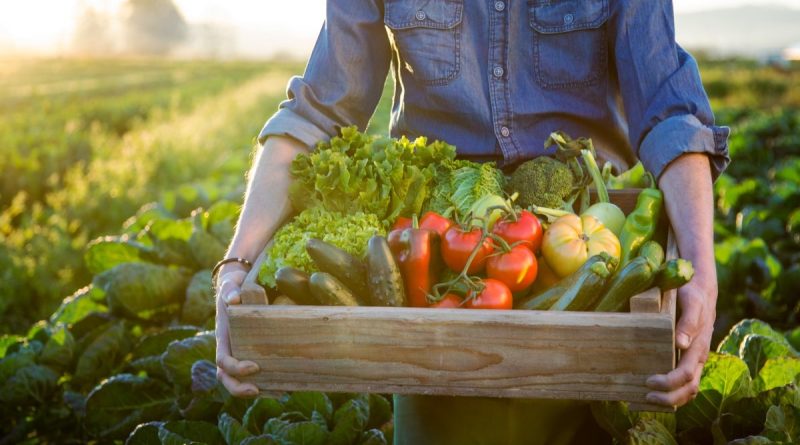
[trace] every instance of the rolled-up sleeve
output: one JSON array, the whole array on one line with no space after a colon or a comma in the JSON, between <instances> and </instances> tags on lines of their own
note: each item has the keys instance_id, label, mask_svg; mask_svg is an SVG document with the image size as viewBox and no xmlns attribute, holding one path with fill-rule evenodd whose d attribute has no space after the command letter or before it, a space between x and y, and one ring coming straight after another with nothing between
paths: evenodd
<instances>
[{"instance_id":1,"label":"rolled-up sleeve","mask_svg":"<svg viewBox=\"0 0 800 445\"><path fill-rule=\"evenodd\" d=\"M261 144L271 135L289 136L311 147L319 141L337 135L339 127L355 125L364 130L380 99L391 59L388 36L383 24L383 8L381 0L337 0L327 2L326 19L302 77L296 76L290 80L287 89L287 99L281 103L279 109L266 123L259 135L258 139Z\"/></svg>"},{"instance_id":2,"label":"rolled-up sleeve","mask_svg":"<svg viewBox=\"0 0 800 445\"><path fill-rule=\"evenodd\" d=\"M713 178L717 178L730 161L727 144L729 128L715 125L712 110L701 81L696 61L675 42L673 9L671 0L626 1L612 2L615 6L610 23L612 40L609 48L613 51L619 86L626 114L630 141L645 167L658 178L672 161L685 153L704 153L709 156Z\"/></svg>"}]
</instances>

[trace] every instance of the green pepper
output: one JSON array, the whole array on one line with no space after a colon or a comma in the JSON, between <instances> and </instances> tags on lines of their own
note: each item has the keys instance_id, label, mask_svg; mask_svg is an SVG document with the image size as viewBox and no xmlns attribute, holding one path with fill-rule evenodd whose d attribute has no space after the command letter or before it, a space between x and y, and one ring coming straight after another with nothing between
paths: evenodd
<instances>
[{"instance_id":1,"label":"green pepper","mask_svg":"<svg viewBox=\"0 0 800 445\"><path fill-rule=\"evenodd\" d=\"M637 255L639 248L653 237L660 217L663 203L663 194L659 189L654 186L652 187L643 189L638 196L635 209L627 216L620 235L620 241L622 253L620 264L620 269ZM651 182L655 185L655 180Z\"/></svg>"}]
</instances>

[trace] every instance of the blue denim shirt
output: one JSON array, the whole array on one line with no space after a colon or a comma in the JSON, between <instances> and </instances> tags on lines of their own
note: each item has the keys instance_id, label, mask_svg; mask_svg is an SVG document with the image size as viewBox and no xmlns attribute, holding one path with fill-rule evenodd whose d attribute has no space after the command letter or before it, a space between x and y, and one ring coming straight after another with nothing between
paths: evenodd
<instances>
[{"instance_id":1,"label":"blue denim shirt","mask_svg":"<svg viewBox=\"0 0 800 445\"><path fill-rule=\"evenodd\" d=\"M262 142L269 135L289 135L311 146L336 134L338 127L355 124L364 129L377 104L390 68L395 82L390 131L392 135L424 136L453 143L461 157L496 161L507 166L546 153L542 143L552 131L563 130L573 136L592 137L601 156L622 168L639 158L658 177L670 162L685 152L708 153L715 178L729 162L727 139L729 128L717 127L694 59L675 42L671 0L332 0L327 3L326 20L303 76L290 79L287 99L264 127L259 138Z\"/></svg>"}]
</instances>

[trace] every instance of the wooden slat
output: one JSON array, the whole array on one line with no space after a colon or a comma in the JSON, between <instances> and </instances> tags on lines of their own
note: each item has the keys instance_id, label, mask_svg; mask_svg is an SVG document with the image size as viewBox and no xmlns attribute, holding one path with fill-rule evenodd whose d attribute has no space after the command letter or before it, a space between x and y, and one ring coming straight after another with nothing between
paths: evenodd
<instances>
[{"instance_id":1,"label":"wooden slat","mask_svg":"<svg viewBox=\"0 0 800 445\"><path fill-rule=\"evenodd\" d=\"M245 379L268 391L315 390L337 392L362 392L598 400L621 400L643 404L650 410L664 409L646 403L646 377L672 369L672 321L661 314L601 313L359 307L275 306L229 306L233 356L255 362L262 368L260 373Z\"/></svg>"},{"instance_id":2,"label":"wooden slat","mask_svg":"<svg viewBox=\"0 0 800 445\"><path fill-rule=\"evenodd\" d=\"M265 289L257 281L259 271L266 257L266 250L273 243L270 241L258 257L246 277L241 288L241 298L242 304L249 305L267 305L269 303Z\"/></svg>"},{"instance_id":3,"label":"wooden slat","mask_svg":"<svg viewBox=\"0 0 800 445\"><path fill-rule=\"evenodd\" d=\"M635 313L660 313L662 296L661 291L655 287L630 298L630 312Z\"/></svg>"}]
</instances>

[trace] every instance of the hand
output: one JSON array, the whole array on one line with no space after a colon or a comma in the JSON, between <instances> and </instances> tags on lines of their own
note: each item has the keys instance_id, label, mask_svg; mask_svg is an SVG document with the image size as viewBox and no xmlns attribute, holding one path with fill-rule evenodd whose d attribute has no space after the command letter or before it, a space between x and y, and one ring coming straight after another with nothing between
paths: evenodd
<instances>
[{"instance_id":1,"label":"hand","mask_svg":"<svg viewBox=\"0 0 800 445\"><path fill-rule=\"evenodd\" d=\"M712 273L712 278L703 278L696 276L688 283L678 290L678 303L682 312L676 327L676 346L683 351L676 369L664 375L652 375L646 383L649 388L656 391L647 394L648 402L670 406L682 406L696 397L703 368L708 356L716 313L717 283Z\"/></svg>"},{"instance_id":2,"label":"hand","mask_svg":"<svg viewBox=\"0 0 800 445\"><path fill-rule=\"evenodd\" d=\"M226 308L226 304L241 304L240 295L241 286L247 274L242 268L231 269L224 266L220 272L217 293L216 330L215 328L216 347L217 378L230 393L237 397L254 397L258 395L258 389L254 384L240 382L237 378L253 374L259 370L258 365L251 361L239 361L231 356L228 318Z\"/></svg>"}]
</instances>

